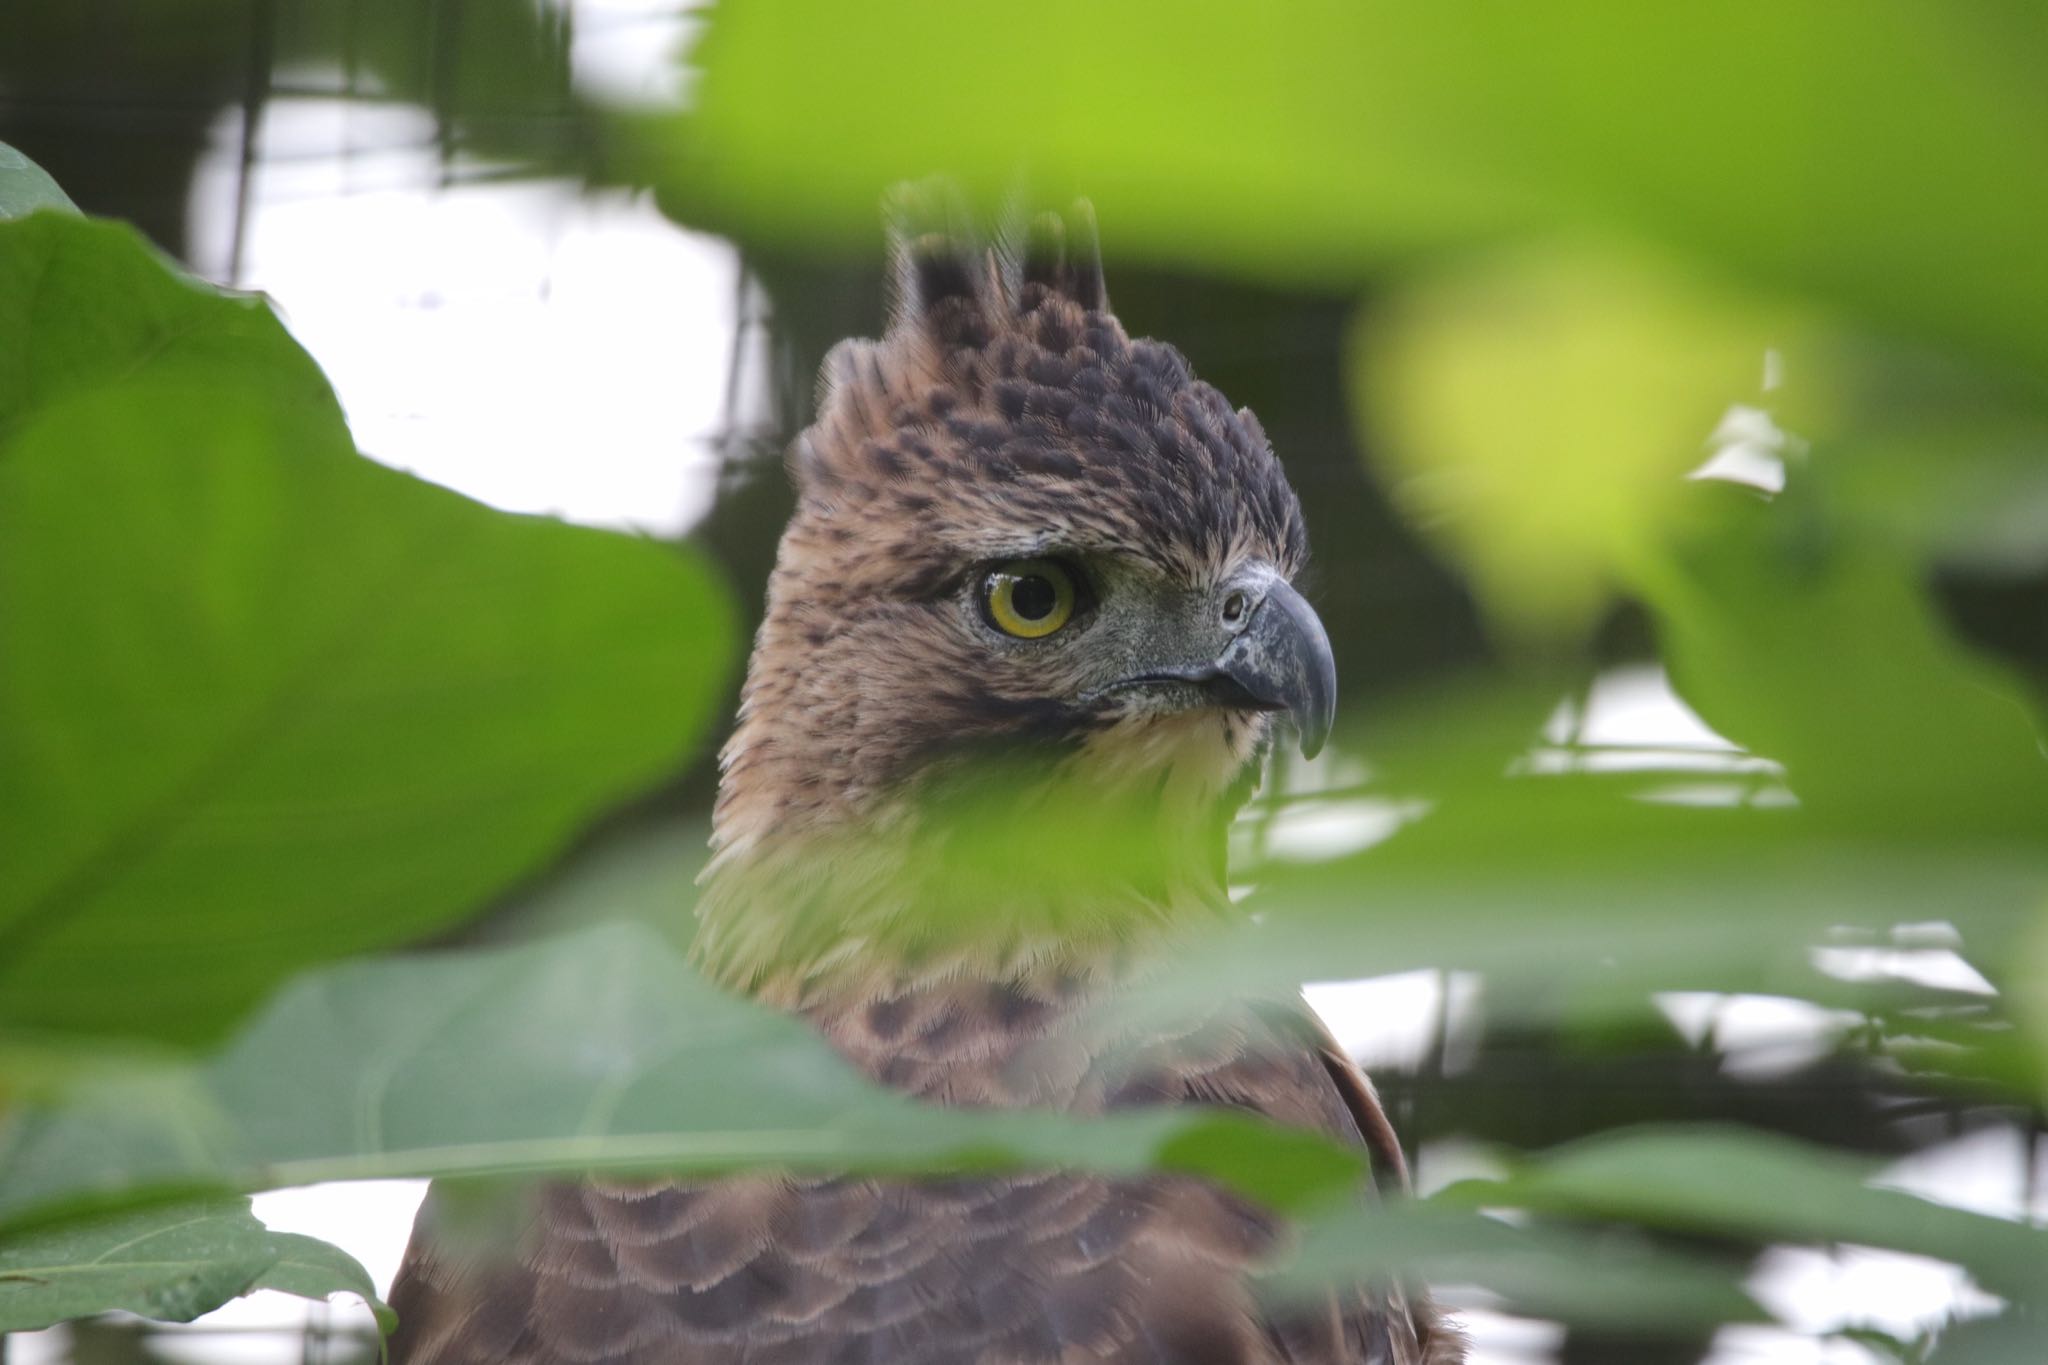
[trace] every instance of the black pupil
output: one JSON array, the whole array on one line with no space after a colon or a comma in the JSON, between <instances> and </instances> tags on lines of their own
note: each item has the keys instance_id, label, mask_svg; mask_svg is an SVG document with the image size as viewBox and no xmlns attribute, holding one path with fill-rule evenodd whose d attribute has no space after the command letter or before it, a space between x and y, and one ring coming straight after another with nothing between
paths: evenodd
<instances>
[{"instance_id":1,"label":"black pupil","mask_svg":"<svg viewBox=\"0 0 2048 1365\"><path fill-rule=\"evenodd\" d=\"M1027 621L1041 621L1051 615L1057 604L1057 592L1053 584L1043 576L1033 574L1017 578L1013 585L1011 595L1011 607L1020 618Z\"/></svg>"}]
</instances>

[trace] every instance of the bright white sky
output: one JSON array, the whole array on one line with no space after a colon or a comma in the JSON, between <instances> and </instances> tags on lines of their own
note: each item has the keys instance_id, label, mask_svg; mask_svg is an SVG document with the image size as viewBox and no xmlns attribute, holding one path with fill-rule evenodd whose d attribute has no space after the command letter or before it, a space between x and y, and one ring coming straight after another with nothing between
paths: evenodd
<instances>
[{"instance_id":1,"label":"bright white sky","mask_svg":"<svg viewBox=\"0 0 2048 1365\"><path fill-rule=\"evenodd\" d=\"M226 279L239 129L225 116L196 190L191 219L199 267L221 281L267 292L336 385L360 446L374 457L499 507L603 526L681 534L708 508L717 461L708 439L724 425L740 283L737 253L722 240L677 229L640 196L581 196L562 183L441 185L428 116L416 110L301 97L273 102L267 116L240 275ZM1787 800L1776 767L1741 755L1685 708L1654 668L1610 673L1581 705L1562 707L1530 769L1653 766L1687 771L1670 800ZM1874 1253L1781 1252L1754 1281L1763 1298L1808 1333L1863 1321L1899 1328L1934 1321L1971 1292L1947 1266ZM585 85L621 100L673 100L685 89L675 54L693 23L671 0L560 0L578 11L574 69ZM388 1290L424 1183L382 1182L279 1192L256 1201L266 1223L339 1242ZM1447 984L1434 972L1310 987L1310 1001L1368 1066L1415 1064ZM1680 1028L1740 1046L1760 1069L1798 1064L1839 1022L1795 1001L1674 995L1663 1004ZM368 1319L358 1304L315 1305L264 1292L208 1316L176 1355L212 1365L286 1365L302 1358L295 1338L245 1330ZM1992 1135L1940 1148L1898 1168L1900 1186L2010 1217L2020 1214L2026 1157L2015 1140ZM1420 811L1328 799L1298 803L1263 832L1264 852L1279 857L1322 857L1375 843ZM1867 1365L1869 1352L1770 1330L1724 1333L1714 1365ZM1556 1330L1480 1311L1483 1300L1467 1294L1478 1365L1545 1361ZM1939 944L1909 951L1871 950L1828 967L1850 976L1889 972L1988 990L1960 958ZM1422 1153L1417 1177L1425 1189L1490 1169L1486 1153L1449 1145ZM1476 1026L1483 1003L1476 981L1452 978L1448 1013L1453 1037ZM53 1365L64 1358L57 1332L10 1340L15 1365ZM1359 759L1332 752L1313 775L1318 787L1341 786ZM1722 461L1766 483L1770 466L1740 449ZM295 73L295 86L316 85L321 73Z\"/></svg>"},{"instance_id":2,"label":"bright white sky","mask_svg":"<svg viewBox=\"0 0 2048 1365\"><path fill-rule=\"evenodd\" d=\"M273 102L265 122L266 160L259 175L238 284L273 296L293 331L325 368L345 404L358 444L374 457L508 510L557 514L583 523L675 534L707 508L716 458L706 441L723 423L739 286L737 253L720 239L684 232L662 218L645 196L580 196L558 182L436 186L427 118L415 110L359 107L338 99L287 99ZM196 243L225 242L233 197L205 192L235 174L225 153L205 166L194 214ZM318 152L360 138L367 149L344 158Z\"/></svg>"}]
</instances>

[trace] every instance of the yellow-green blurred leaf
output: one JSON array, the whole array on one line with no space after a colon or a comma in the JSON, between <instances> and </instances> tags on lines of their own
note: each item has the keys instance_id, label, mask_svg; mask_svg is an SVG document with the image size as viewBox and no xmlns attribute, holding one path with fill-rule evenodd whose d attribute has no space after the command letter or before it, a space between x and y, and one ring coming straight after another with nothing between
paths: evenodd
<instances>
[{"instance_id":1,"label":"yellow-green blurred leaf","mask_svg":"<svg viewBox=\"0 0 2048 1365\"><path fill-rule=\"evenodd\" d=\"M1750 280L2048 372L2048 261L2038 249L2048 198L2039 151L2048 122L2048 90L2037 76L2048 20L2027 0L1935 7L1903 1L1741 0L1679 10L1618 0L1531 7L1291 0L1262 5L1153 0L1113 5L1057 0L1014 11L921 0L862 6L834 0L739 1L712 10L690 114L654 139L665 205L685 220L775 235L871 242L879 195L894 180L951 172L993 203L1021 172L1048 195L1093 194L1116 249L1292 279L1359 280L1400 246L1440 246L1535 223L1624 228L1720 263Z\"/></svg>"},{"instance_id":2,"label":"yellow-green blurred leaf","mask_svg":"<svg viewBox=\"0 0 2048 1365\"><path fill-rule=\"evenodd\" d=\"M1654 547L1686 473L1706 460L1711 435L1731 404L1761 401L1767 351L1790 340L1796 321L1699 282L1651 256L1608 245L1582 244L1497 257L1417 283L1364 315L1350 362L1370 450L1378 451L1404 508L1466 566L1499 624L1511 635L1579 630L1606 604L1617 570Z\"/></svg>"}]
</instances>

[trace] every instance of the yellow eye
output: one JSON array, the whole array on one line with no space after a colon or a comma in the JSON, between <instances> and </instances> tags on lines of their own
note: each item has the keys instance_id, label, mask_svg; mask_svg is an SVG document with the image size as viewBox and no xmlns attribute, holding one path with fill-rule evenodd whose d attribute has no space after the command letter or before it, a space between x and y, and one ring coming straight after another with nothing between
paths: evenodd
<instances>
[{"instance_id":1,"label":"yellow eye","mask_svg":"<svg viewBox=\"0 0 2048 1365\"><path fill-rule=\"evenodd\" d=\"M1046 637L1065 625L1074 615L1077 593L1074 575L1064 566L1053 560L1035 559L1009 562L991 570L983 584L983 596L988 618L999 629L1013 637L1035 639Z\"/></svg>"}]
</instances>

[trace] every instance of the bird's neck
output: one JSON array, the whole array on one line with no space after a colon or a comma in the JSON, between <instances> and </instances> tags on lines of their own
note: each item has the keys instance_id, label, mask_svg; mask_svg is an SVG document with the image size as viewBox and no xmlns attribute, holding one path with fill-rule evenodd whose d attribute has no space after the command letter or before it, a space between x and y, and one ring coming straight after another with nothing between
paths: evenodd
<instances>
[{"instance_id":1,"label":"bird's neck","mask_svg":"<svg viewBox=\"0 0 2048 1365\"><path fill-rule=\"evenodd\" d=\"M1056 973L1083 979L1114 976L1195 925L1228 915L1223 838L1238 796L1210 765L1202 771L1126 763L1110 769L1083 763L989 771L973 782L945 781L843 803L810 806L802 820L776 819L773 801L723 799L713 861L705 876L693 955L716 980L787 1007L800 1007L822 995L962 977L992 980Z\"/></svg>"}]
</instances>

